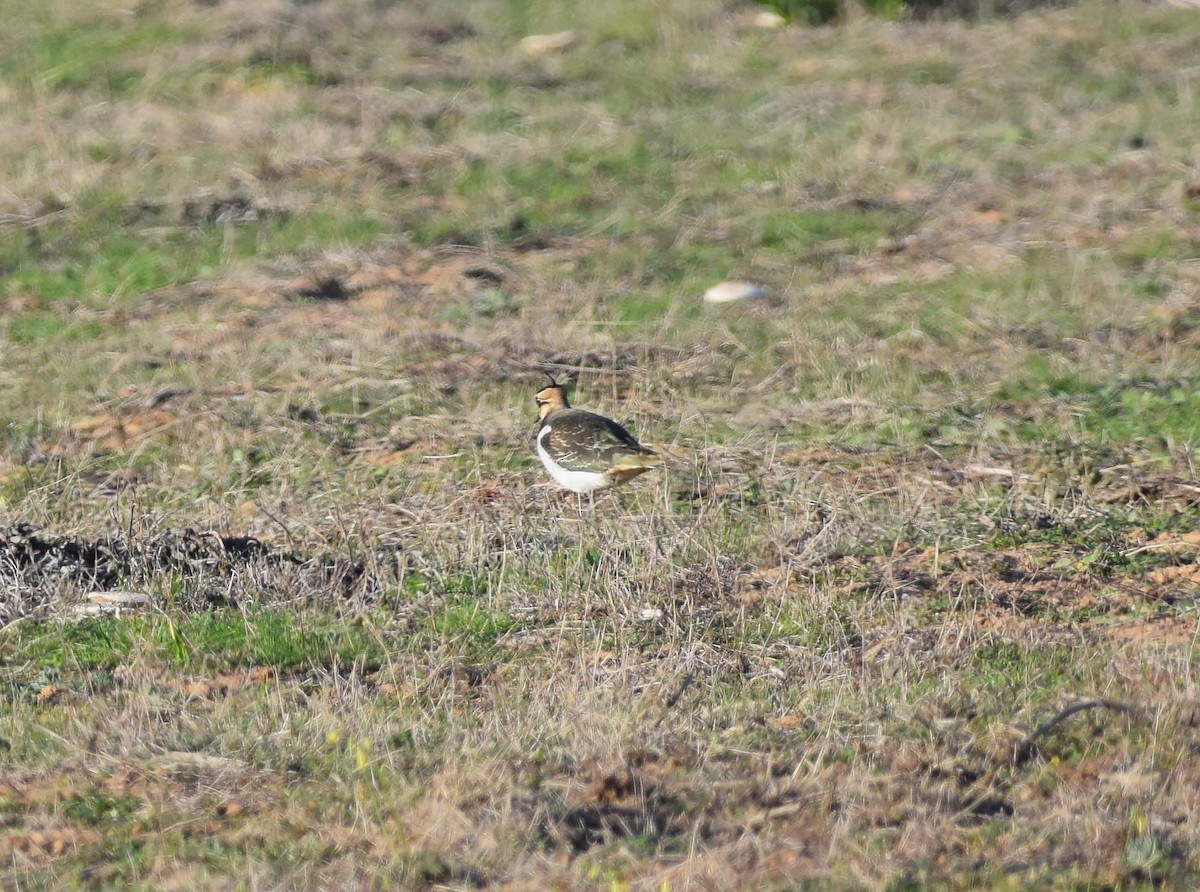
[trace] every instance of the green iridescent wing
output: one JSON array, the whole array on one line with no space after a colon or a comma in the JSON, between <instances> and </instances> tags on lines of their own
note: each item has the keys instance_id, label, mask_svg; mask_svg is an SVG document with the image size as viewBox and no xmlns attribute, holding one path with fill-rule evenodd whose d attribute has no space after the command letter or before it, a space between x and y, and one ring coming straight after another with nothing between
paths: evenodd
<instances>
[{"instance_id":1,"label":"green iridescent wing","mask_svg":"<svg viewBox=\"0 0 1200 892\"><path fill-rule=\"evenodd\" d=\"M555 413L549 421L550 431L545 441L545 448L559 465L568 470L601 472L622 464L643 465L656 454L643 446L619 424L605 417L581 410L570 409Z\"/></svg>"}]
</instances>

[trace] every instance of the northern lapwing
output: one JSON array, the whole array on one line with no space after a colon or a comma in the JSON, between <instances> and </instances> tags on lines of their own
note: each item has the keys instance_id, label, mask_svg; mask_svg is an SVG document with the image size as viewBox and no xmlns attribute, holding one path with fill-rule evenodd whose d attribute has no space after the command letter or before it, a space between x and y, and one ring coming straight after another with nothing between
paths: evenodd
<instances>
[{"instance_id":1,"label":"northern lapwing","mask_svg":"<svg viewBox=\"0 0 1200 892\"><path fill-rule=\"evenodd\" d=\"M553 479L561 486L580 495L624 483L661 465L661 457L653 450L641 445L623 426L608 418L582 409L570 407L565 387L548 375L551 383L536 393L540 425L536 440L539 457Z\"/></svg>"}]
</instances>

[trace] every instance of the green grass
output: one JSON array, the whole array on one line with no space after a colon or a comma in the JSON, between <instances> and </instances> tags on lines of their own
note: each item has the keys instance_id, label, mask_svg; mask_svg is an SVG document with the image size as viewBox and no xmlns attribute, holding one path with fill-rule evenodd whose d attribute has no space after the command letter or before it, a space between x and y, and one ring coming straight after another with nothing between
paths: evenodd
<instances>
[{"instance_id":1,"label":"green grass","mask_svg":"<svg viewBox=\"0 0 1200 892\"><path fill-rule=\"evenodd\" d=\"M72 341L97 339L105 333L105 327L99 322L74 323L68 319L64 319L52 313L25 313L10 320L8 330L9 337L14 343L22 344L55 340Z\"/></svg>"},{"instance_id":2,"label":"green grass","mask_svg":"<svg viewBox=\"0 0 1200 892\"><path fill-rule=\"evenodd\" d=\"M66 801L63 813L68 820L88 826L99 826L121 822L141 807L140 800L126 796L111 796L100 793L71 797Z\"/></svg>"},{"instance_id":3,"label":"green grass","mask_svg":"<svg viewBox=\"0 0 1200 892\"><path fill-rule=\"evenodd\" d=\"M216 275L230 263L264 254L281 255L330 247L347 247L370 242L381 232L381 224L365 215L339 216L323 211L298 219L287 214L245 224L209 224L155 228L131 226L122 219L126 211L112 204L95 203L76 220L17 235L0 253L0 263L8 268L9 293L31 295L43 306L61 303L106 307L116 302L130 303L160 289ZM19 317L10 328L10 338L22 343L58 335L68 340L96 336L95 325L74 325L46 314Z\"/></svg>"},{"instance_id":4,"label":"green grass","mask_svg":"<svg viewBox=\"0 0 1200 892\"><path fill-rule=\"evenodd\" d=\"M37 667L71 673L115 668L134 658L156 660L201 671L220 671L241 667L261 666L282 670L312 670L353 665L357 662L378 663L383 657L380 640L364 625L335 621L314 621L312 617L297 617L271 610L247 614L232 612L134 618L100 616L66 624L35 622L24 624L19 635L5 642L4 658L10 667Z\"/></svg>"},{"instance_id":5,"label":"green grass","mask_svg":"<svg viewBox=\"0 0 1200 892\"><path fill-rule=\"evenodd\" d=\"M32 91L75 91L112 100L128 99L141 89L151 55L181 45L194 36L188 29L180 29L162 17L140 15L104 17L89 21L71 21L66 27L50 13L29 16L28 3L7 3L10 14L24 26L16 33L27 30L33 32L9 47L0 70L6 77Z\"/></svg>"},{"instance_id":6,"label":"green grass","mask_svg":"<svg viewBox=\"0 0 1200 892\"><path fill-rule=\"evenodd\" d=\"M470 647L489 647L515 623L511 617L490 611L476 600L462 597L457 597L432 617L432 628L436 635L451 642L469 642Z\"/></svg>"}]
</instances>

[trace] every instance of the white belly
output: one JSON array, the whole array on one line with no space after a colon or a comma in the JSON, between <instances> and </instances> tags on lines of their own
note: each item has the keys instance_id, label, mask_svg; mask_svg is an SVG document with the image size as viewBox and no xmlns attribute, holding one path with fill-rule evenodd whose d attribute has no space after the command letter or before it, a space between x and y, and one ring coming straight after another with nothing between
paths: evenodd
<instances>
[{"instance_id":1,"label":"white belly","mask_svg":"<svg viewBox=\"0 0 1200 892\"><path fill-rule=\"evenodd\" d=\"M550 433L551 427L548 425L539 432L537 439L537 451L540 459L552 477L560 486L579 494L589 493L611 485L612 481L606 474L600 472L568 470L555 463L543 446L543 439Z\"/></svg>"}]
</instances>

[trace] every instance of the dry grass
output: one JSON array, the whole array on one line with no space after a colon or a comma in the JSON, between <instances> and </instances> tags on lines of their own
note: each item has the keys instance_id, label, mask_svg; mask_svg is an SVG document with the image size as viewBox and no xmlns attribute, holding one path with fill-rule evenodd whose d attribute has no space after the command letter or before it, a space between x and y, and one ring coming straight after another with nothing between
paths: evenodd
<instances>
[{"instance_id":1,"label":"dry grass","mask_svg":"<svg viewBox=\"0 0 1200 892\"><path fill-rule=\"evenodd\" d=\"M855 22L833 30L754 31L744 11L711 4L325 3L8 4L0 60L0 267L3 271L0 594L0 884L13 887L302 888L1187 888L1197 883L1197 472L1200 295L1196 72L1180 64L1200 47L1195 17L1169 8L1098 4L979 25ZM676 456L672 469L606 494L585 514L547 483L531 451L534 392L544 369L578 378L577 402L610 413ZM749 307L703 305L703 289L733 276L762 282L770 297ZM155 607L130 616L79 615L88 593L145 591ZM519 37L573 28L581 41L560 55L522 56Z\"/></svg>"}]
</instances>

